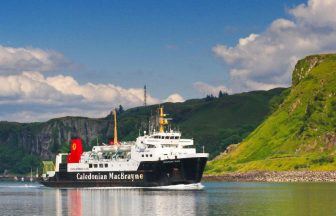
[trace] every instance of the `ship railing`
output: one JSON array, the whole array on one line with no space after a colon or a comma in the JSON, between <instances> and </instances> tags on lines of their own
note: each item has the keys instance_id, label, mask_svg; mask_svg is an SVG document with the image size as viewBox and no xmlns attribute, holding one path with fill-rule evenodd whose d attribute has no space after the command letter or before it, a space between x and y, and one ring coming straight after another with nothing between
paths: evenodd
<instances>
[{"instance_id":1,"label":"ship railing","mask_svg":"<svg viewBox=\"0 0 336 216\"><path fill-rule=\"evenodd\" d=\"M123 145L135 145L136 142L134 141L124 141L119 144Z\"/></svg>"}]
</instances>

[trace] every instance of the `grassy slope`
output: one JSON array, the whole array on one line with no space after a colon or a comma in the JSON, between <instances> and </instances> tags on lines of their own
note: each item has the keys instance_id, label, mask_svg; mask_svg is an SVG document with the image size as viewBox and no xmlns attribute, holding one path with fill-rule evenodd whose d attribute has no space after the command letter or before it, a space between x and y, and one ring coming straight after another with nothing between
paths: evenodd
<instances>
[{"instance_id":1,"label":"grassy slope","mask_svg":"<svg viewBox=\"0 0 336 216\"><path fill-rule=\"evenodd\" d=\"M194 137L198 146L204 145L206 151L210 152L211 157L217 156L221 152L230 144L239 142L257 127L265 118L270 112L269 103L274 96L280 94L284 89L275 89L267 92L262 91L256 92L244 93L219 99L211 103L202 105L198 109L194 110L192 115L187 120L180 122L180 126L183 132L189 137Z\"/></svg>"},{"instance_id":2,"label":"grassy slope","mask_svg":"<svg viewBox=\"0 0 336 216\"><path fill-rule=\"evenodd\" d=\"M280 88L267 91L257 91L225 96L221 98L215 98L210 100L202 99L196 99L187 101L183 103L168 103L164 104L165 110L173 119L173 125L182 131L184 137L190 137L194 138L197 147L199 151L205 146L205 150L210 153L211 158L219 154L230 144L239 142L257 127L271 111L270 104L275 107L281 98L281 94L285 90ZM141 121L144 117L146 112L141 108L135 108L127 111L120 117L121 131L124 131L124 138L131 140L135 138L138 133L138 129ZM154 113L157 106L150 106L147 112Z\"/></svg>"},{"instance_id":3,"label":"grassy slope","mask_svg":"<svg viewBox=\"0 0 336 216\"><path fill-rule=\"evenodd\" d=\"M298 62L293 73L293 85L290 93L285 100L274 113L270 116L240 144L231 152L227 154L223 154L208 164L207 171L208 174L215 174L233 171L237 171L241 172L255 170L273 170L277 171L302 169L307 170L331 170L336 168L335 156L336 138L336 55L321 55L317 56L310 56Z\"/></svg>"}]
</instances>

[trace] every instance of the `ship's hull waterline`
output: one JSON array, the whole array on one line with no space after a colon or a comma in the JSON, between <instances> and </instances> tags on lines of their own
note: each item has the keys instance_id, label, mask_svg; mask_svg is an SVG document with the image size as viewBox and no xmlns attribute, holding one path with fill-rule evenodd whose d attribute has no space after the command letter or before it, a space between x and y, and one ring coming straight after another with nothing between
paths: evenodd
<instances>
[{"instance_id":1,"label":"ship's hull waterline","mask_svg":"<svg viewBox=\"0 0 336 216\"><path fill-rule=\"evenodd\" d=\"M167 160L148 162L141 162L137 171L117 171L95 172L69 172L65 171L56 172L55 176L46 180L42 180L41 183L46 186L51 187L73 188L74 187L153 187L174 185L183 184L191 184L200 183L204 169L207 161L207 157L199 157L195 158L187 158L171 160Z\"/></svg>"}]
</instances>

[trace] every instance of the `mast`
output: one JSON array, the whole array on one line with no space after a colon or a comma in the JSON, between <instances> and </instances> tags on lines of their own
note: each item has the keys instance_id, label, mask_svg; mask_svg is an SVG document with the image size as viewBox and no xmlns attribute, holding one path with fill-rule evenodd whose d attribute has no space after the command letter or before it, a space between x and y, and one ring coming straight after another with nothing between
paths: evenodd
<instances>
[{"instance_id":1,"label":"mast","mask_svg":"<svg viewBox=\"0 0 336 216\"><path fill-rule=\"evenodd\" d=\"M144 86L144 107L148 106L147 105L147 89L145 84Z\"/></svg>"},{"instance_id":2,"label":"mast","mask_svg":"<svg viewBox=\"0 0 336 216\"><path fill-rule=\"evenodd\" d=\"M152 130L151 129L151 125L150 118L147 113L147 87L145 83L144 88L144 107L146 114L146 122L144 126L146 129L147 131L148 129L148 134L151 134Z\"/></svg>"},{"instance_id":3,"label":"mast","mask_svg":"<svg viewBox=\"0 0 336 216\"><path fill-rule=\"evenodd\" d=\"M114 142L113 140L114 144L116 144L118 143L117 125L117 116L116 109L113 110L114 118Z\"/></svg>"},{"instance_id":4,"label":"mast","mask_svg":"<svg viewBox=\"0 0 336 216\"><path fill-rule=\"evenodd\" d=\"M165 125L169 124L168 123L168 120L170 119L166 118L167 114L164 113L164 111L163 107L159 107L158 109L159 115L159 132L164 132Z\"/></svg>"}]
</instances>

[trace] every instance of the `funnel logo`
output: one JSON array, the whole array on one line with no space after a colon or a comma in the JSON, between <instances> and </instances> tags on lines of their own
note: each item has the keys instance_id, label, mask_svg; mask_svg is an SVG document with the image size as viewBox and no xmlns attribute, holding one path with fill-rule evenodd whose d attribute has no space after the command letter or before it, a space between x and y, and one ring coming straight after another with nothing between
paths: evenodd
<instances>
[{"instance_id":1,"label":"funnel logo","mask_svg":"<svg viewBox=\"0 0 336 216\"><path fill-rule=\"evenodd\" d=\"M82 140L79 138L73 138L75 139L71 139L70 148L71 146L71 151L67 158L67 162L70 163L78 163L83 152L82 144Z\"/></svg>"}]
</instances>

